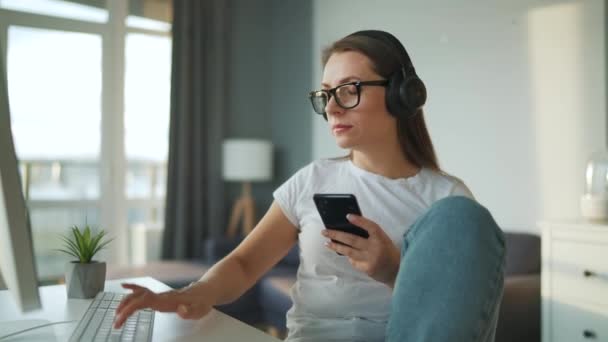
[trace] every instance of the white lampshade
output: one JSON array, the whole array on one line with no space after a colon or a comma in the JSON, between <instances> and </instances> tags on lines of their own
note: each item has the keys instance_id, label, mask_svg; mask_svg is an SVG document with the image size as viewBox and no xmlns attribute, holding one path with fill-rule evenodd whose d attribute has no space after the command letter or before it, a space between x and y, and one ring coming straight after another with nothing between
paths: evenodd
<instances>
[{"instance_id":1,"label":"white lampshade","mask_svg":"<svg viewBox=\"0 0 608 342\"><path fill-rule=\"evenodd\" d=\"M273 161L272 145L269 141L254 139L229 139L224 141L223 146L223 179L230 181L265 181L272 179Z\"/></svg>"}]
</instances>

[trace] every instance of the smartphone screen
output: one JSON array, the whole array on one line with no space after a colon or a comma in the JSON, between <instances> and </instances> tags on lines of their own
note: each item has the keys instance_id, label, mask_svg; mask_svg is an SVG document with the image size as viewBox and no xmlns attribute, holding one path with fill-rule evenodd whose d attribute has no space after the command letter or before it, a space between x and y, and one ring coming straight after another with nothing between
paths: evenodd
<instances>
[{"instance_id":1,"label":"smartphone screen","mask_svg":"<svg viewBox=\"0 0 608 342\"><path fill-rule=\"evenodd\" d=\"M347 220L346 215L350 213L360 215L362 214L355 196L351 194L314 194L313 199L323 222L327 229L333 229L342 231L366 238L370 237L367 231L351 223Z\"/></svg>"}]
</instances>

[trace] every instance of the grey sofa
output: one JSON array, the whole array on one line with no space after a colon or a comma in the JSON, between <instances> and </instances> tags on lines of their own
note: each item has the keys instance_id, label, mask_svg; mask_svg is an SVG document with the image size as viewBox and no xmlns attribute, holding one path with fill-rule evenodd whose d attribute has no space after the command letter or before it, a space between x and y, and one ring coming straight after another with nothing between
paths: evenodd
<instances>
[{"instance_id":1,"label":"grey sofa","mask_svg":"<svg viewBox=\"0 0 608 342\"><path fill-rule=\"evenodd\" d=\"M536 235L520 233L505 233L507 251L505 289L500 311L500 315L497 328L496 342L516 341L521 342L540 342L540 238ZM218 307L218 309L249 324L273 326L283 333L285 332L285 315L291 304L289 293L291 286L295 283L297 266L299 262L299 251L296 246L278 265L265 276L250 290L236 302ZM208 262L215 262L235 247L238 241L228 241L224 239L207 241L207 256Z\"/></svg>"},{"instance_id":2,"label":"grey sofa","mask_svg":"<svg viewBox=\"0 0 608 342\"><path fill-rule=\"evenodd\" d=\"M513 341L530 342L539 342L541 338L541 301L540 288L541 252L540 237L535 235L520 233L505 233L506 240L507 254L505 276L505 284L503 298L500 309L496 338L496 342L509 342Z\"/></svg>"}]
</instances>

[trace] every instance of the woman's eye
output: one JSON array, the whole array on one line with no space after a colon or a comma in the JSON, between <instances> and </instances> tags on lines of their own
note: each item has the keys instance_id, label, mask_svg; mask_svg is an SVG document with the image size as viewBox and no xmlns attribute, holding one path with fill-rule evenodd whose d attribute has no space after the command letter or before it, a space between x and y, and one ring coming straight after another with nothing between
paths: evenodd
<instances>
[{"instance_id":1,"label":"woman's eye","mask_svg":"<svg viewBox=\"0 0 608 342\"><path fill-rule=\"evenodd\" d=\"M338 89L338 92L344 95L355 95L357 94L357 90L356 86L352 85L346 85L348 86L343 86Z\"/></svg>"}]
</instances>

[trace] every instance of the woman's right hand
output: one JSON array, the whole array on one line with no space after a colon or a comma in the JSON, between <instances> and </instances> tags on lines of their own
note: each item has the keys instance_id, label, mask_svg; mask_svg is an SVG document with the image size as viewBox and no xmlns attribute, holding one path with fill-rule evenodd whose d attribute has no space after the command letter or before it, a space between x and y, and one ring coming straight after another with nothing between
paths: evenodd
<instances>
[{"instance_id":1,"label":"woman's right hand","mask_svg":"<svg viewBox=\"0 0 608 342\"><path fill-rule=\"evenodd\" d=\"M117 329L121 327L130 315L138 310L148 308L162 312L176 312L181 318L188 319L197 319L201 318L211 310L213 304L204 302L202 296L196 296L186 289L184 290L174 290L162 293L155 293L148 289L139 285L124 283L121 287L132 290L132 293L125 296L117 308L114 323L114 328Z\"/></svg>"}]
</instances>

